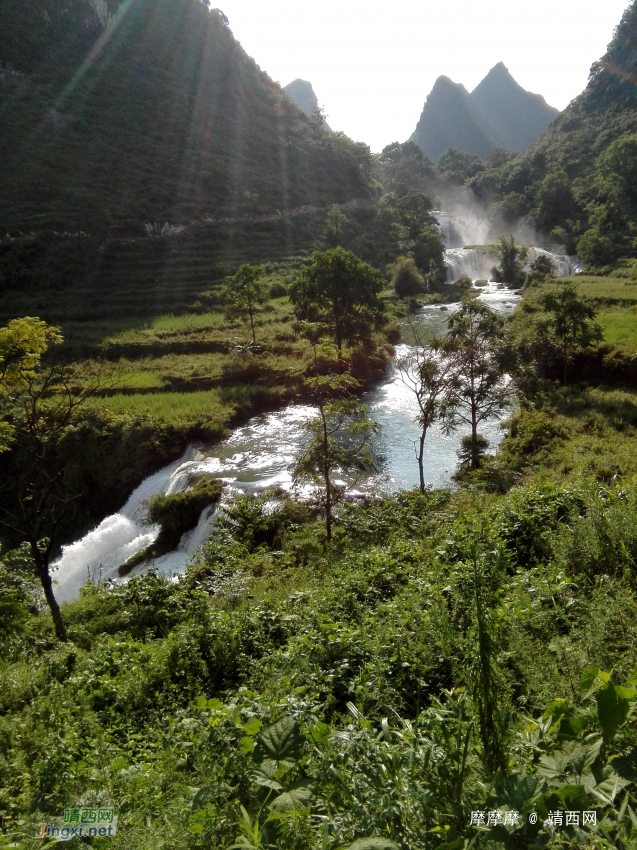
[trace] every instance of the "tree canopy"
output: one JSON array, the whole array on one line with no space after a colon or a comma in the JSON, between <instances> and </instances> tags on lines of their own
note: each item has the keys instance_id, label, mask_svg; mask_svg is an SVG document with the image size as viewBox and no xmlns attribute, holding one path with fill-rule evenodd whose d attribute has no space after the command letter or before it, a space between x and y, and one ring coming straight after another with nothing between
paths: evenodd
<instances>
[{"instance_id":1,"label":"tree canopy","mask_svg":"<svg viewBox=\"0 0 637 850\"><path fill-rule=\"evenodd\" d=\"M291 290L291 298L294 304L297 318L322 325L325 330L334 340L341 357L343 344L351 345L369 340L374 330L382 327L385 320L385 306L379 295L385 284L381 273L351 253L340 247L313 254L311 264L300 270Z\"/></svg>"},{"instance_id":2,"label":"tree canopy","mask_svg":"<svg viewBox=\"0 0 637 850\"><path fill-rule=\"evenodd\" d=\"M255 322L257 315L263 312L269 302L269 287L263 279L265 272L264 267L242 264L236 274L227 278L224 293L226 305L226 317L230 319L240 318L249 322L253 345L256 345Z\"/></svg>"}]
</instances>

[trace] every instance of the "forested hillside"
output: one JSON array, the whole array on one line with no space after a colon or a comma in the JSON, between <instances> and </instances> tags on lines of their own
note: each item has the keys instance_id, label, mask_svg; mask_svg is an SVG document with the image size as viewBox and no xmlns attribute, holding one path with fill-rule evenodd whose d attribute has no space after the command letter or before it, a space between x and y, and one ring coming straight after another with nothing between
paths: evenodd
<instances>
[{"instance_id":1,"label":"forested hillside","mask_svg":"<svg viewBox=\"0 0 637 850\"><path fill-rule=\"evenodd\" d=\"M622 256L634 254L637 216L637 57L637 3L632 2L626 11L603 58L593 65L587 87L550 126L524 156L511 158L503 164L496 160L467 182L480 201L491 205L491 216L510 226L523 219L546 234L550 233L572 253L579 252L590 266L603 266Z\"/></svg>"},{"instance_id":2,"label":"forested hillside","mask_svg":"<svg viewBox=\"0 0 637 850\"><path fill-rule=\"evenodd\" d=\"M326 134L305 116L236 43L224 14L196 0L128 0L124 2L71 0L63 4L42 0L37 3L4 2L0 11L0 185L0 229L102 231L117 224L140 228L143 221L180 222L198 216L229 217L367 197L372 193L372 162L368 148L341 135Z\"/></svg>"}]
</instances>

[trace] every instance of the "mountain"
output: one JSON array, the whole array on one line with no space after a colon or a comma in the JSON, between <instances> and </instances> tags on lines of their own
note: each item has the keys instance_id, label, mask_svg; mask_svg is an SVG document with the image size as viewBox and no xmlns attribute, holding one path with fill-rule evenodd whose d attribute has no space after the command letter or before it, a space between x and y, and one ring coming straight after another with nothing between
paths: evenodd
<instances>
[{"instance_id":1,"label":"mountain","mask_svg":"<svg viewBox=\"0 0 637 850\"><path fill-rule=\"evenodd\" d=\"M297 78L286 86L285 85L284 90L289 97L309 116L313 115L318 109L318 100L311 83ZM331 130L327 124L323 122L324 129Z\"/></svg>"},{"instance_id":2,"label":"mountain","mask_svg":"<svg viewBox=\"0 0 637 850\"><path fill-rule=\"evenodd\" d=\"M500 146L515 151L525 151L558 114L558 110L548 106L542 97L526 91L516 83L503 63L498 63L470 95L464 87L443 76L438 78L427 100L412 138L430 158L436 159L449 147L484 157L488 150Z\"/></svg>"},{"instance_id":3,"label":"mountain","mask_svg":"<svg viewBox=\"0 0 637 850\"><path fill-rule=\"evenodd\" d=\"M470 104L477 122L491 134L498 142L499 146L511 151L524 152L559 114L558 110L548 105L541 95L531 93L522 88L513 78L503 63L498 63L474 90L470 96Z\"/></svg>"},{"instance_id":4,"label":"mountain","mask_svg":"<svg viewBox=\"0 0 637 850\"><path fill-rule=\"evenodd\" d=\"M603 267L623 257L634 257L637 243L637 1L633 0L625 12L605 55L593 65L586 89L558 116L524 154L495 165L489 164L467 182L477 199L490 207L490 219L501 220L509 231L521 219L541 233L549 234L563 244L568 253L577 253L591 268Z\"/></svg>"},{"instance_id":5,"label":"mountain","mask_svg":"<svg viewBox=\"0 0 637 850\"><path fill-rule=\"evenodd\" d=\"M222 13L201 0L32 0L1 0L0 19L0 230L93 229L105 223L139 225L146 221L183 222L194 218L250 215L372 196L373 164L368 147L319 131L241 48Z\"/></svg>"},{"instance_id":6,"label":"mountain","mask_svg":"<svg viewBox=\"0 0 637 850\"><path fill-rule=\"evenodd\" d=\"M455 83L446 76L438 77L426 102L418 124L411 140L417 143L428 156L435 160L449 147L484 156L489 149L499 146L497 141L479 125L474 116L470 103L470 96L464 86Z\"/></svg>"},{"instance_id":7,"label":"mountain","mask_svg":"<svg viewBox=\"0 0 637 850\"><path fill-rule=\"evenodd\" d=\"M310 82L298 78L283 88L286 93L307 115L311 115L318 107L318 100Z\"/></svg>"}]
</instances>

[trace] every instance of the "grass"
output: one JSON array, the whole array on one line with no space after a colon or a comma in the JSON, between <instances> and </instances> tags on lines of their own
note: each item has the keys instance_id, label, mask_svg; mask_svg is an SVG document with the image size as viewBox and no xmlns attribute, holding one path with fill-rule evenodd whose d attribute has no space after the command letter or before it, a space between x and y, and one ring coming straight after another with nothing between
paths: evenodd
<instances>
[{"instance_id":1,"label":"grass","mask_svg":"<svg viewBox=\"0 0 637 850\"><path fill-rule=\"evenodd\" d=\"M222 329L224 324L224 315L220 312L207 312L202 314L188 313L177 315L170 313L157 316L144 325L126 329L110 337L113 342L122 343L137 341L147 336L153 340L176 335L187 335L204 333L214 330Z\"/></svg>"},{"instance_id":2,"label":"grass","mask_svg":"<svg viewBox=\"0 0 637 850\"><path fill-rule=\"evenodd\" d=\"M633 352L637 352L637 305L621 309L601 310L596 320L604 327L605 342L617 348Z\"/></svg>"},{"instance_id":3,"label":"grass","mask_svg":"<svg viewBox=\"0 0 637 850\"><path fill-rule=\"evenodd\" d=\"M236 406L232 401L225 401L223 391L215 389L205 391L154 393L139 395L117 394L103 399L101 403L104 407L115 413L131 412L136 414L147 413L154 417L164 419L167 423L182 426L187 423L193 425L203 423L222 434L228 421L235 412Z\"/></svg>"},{"instance_id":4,"label":"grass","mask_svg":"<svg viewBox=\"0 0 637 850\"><path fill-rule=\"evenodd\" d=\"M600 306L624 306L637 305L637 280L629 278L581 275L568 278L559 278L559 284L571 283L577 286L580 294L593 300Z\"/></svg>"},{"instance_id":5,"label":"grass","mask_svg":"<svg viewBox=\"0 0 637 850\"><path fill-rule=\"evenodd\" d=\"M125 372L118 382L117 386L123 388L138 389L155 388L159 388L162 382L159 374L155 369L143 370L139 369Z\"/></svg>"}]
</instances>

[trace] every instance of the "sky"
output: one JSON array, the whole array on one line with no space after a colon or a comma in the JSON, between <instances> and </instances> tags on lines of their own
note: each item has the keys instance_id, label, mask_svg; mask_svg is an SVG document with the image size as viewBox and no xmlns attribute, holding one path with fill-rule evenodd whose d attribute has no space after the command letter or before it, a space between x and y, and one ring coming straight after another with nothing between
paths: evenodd
<instances>
[{"instance_id":1,"label":"sky","mask_svg":"<svg viewBox=\"0 0 637 850\"><path fill-rule=\"evenodd\" d=\"M298 77L311 82L332 129L342 131L355 140L367 143L375 153L393 141L406 141L414 130L426 98L438 76L445 74L471 91L497 62L503 61L522 88L543 95L549 104L562 109L585 88L591 64L602 56L630 0L424 0L239 0L212 0L228 16L231 29L245 50L270 77L284 86Z\"/></svg>"}]
</instances>

